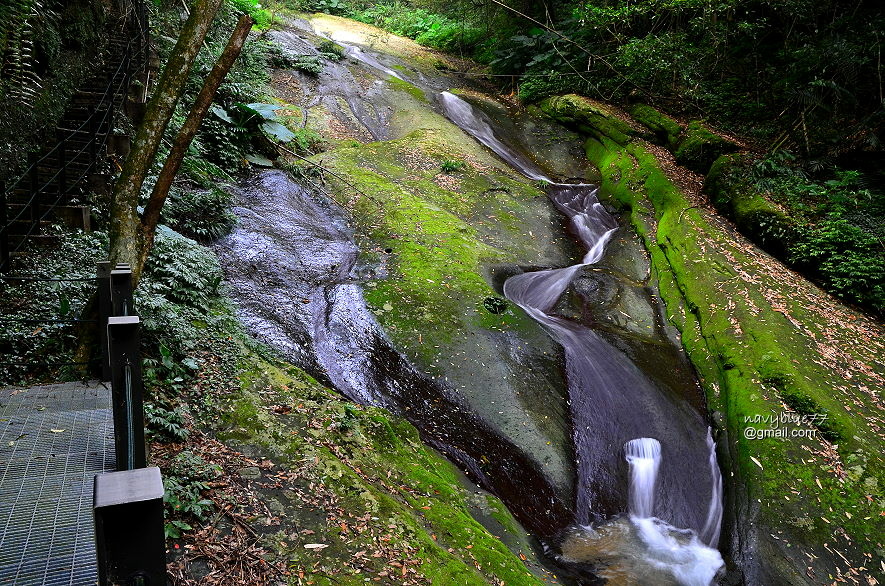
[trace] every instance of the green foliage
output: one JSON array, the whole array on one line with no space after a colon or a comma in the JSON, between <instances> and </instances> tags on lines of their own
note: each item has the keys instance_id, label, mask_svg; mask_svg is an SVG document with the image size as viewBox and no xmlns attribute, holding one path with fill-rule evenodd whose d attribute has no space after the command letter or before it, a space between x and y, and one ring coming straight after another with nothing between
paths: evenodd
<instances>
[{"instance_id":1,"label":"green foliage","mask_svg":"<svg viewBox=\"0 0 885 586\"><path fill-rule=\"evenodd\" d=\"M165 492L163 497L165 522L164 529L166 537L176 539L182 536L180 532L193 529L188 521L204 521L212 510L214 505L212 501L203 497L202 493L210 488L203 482L170 475L163 478Z\"/></svg>"},{"instance_id":2,"label":"green foliage","mask_svg":"<svg viewBox=\"0 0 885 586\"><path fill-rule=\"evenodd\" d=\"M176 393L191 376L193 370L184 359L204 341L206 324L225 318L214 311L218 303L219 287L223 276L217 258L210 250L162 225L157 229L157 237L135 295L136 308L142 319L144 344L147 358L158 361L149 365L161 368L155 373L147 372L150 386ZM167 361L176 368L163 368ZM171 353L165 357L164 345Z\"/></svg>"},{"instance_id":3,"label":"green foliage","mask_svg":"<svg viewBox=\"0 0 885 586\"><path fill-rule=\"evenodd\" d=\"M30 274L62 278L85 279L81 281L48 282L16 281L0 281L0 314L6 320L23 320L3 323L0 329L0 353L3 362L24 364L0 364L0 385L25 384L32 381L53 380L79 380L81 374L71 367L54 367L50 364L74 361L78 330L73 323L50 323L49 320L60 320L87 317L82 315L94 291L95 283L87 280L95 276L95 260L105 257L108 243L105 234L66 230L56 226L50 228L47 233L62 239L61 245L53 248L31 247L25 249L25 256L13 259L13 274ZM46 319L48 323L34 323L27 320Z\"/></svg>"},{"instance_id":4,"label":"green foliage","mask_svg":"<svg viewBox=\"0 0 885 586\"><path fill-rule=\"evenodd\" d=\"M324 66L320 58L321 57L310 55L296 56L292 61L291 68L315 77L322 73Z\"/></svg>"},{"instance_id":5,"label":"green foliage","mask_svg":"<svg viewBox=\"0 0 885 586\"><path fill-rule=\"evenodd\" d=\"M236 219L229 209L232 195L219 187L213 187L207 190L199 189L184 190L176 189L171 192L162 210L162 221L180 233L201 242L209 242L229 233L235 224Z\"/></svg>"},{"instance_id":6,"label":"green foliage","mask_svg":"<svg viewBox=\"0 0 885 586\"><path fill-rule=\"evenodd\" d=\"M351 3L346 0L309 0L304 4L304 9L316 12L323 12L334 15L347 15L351 9Z\"/></svg>"},{"instance_id":7,"label":"green foliage","mask_svg":"<svg viewBox=\"0 0 885 586\"><path fill-rule=\"evenodd\" d=\"M170 408L159 403L151 401L145 401L144 408L145 426L150 440L165 442L181 442L186 440L189 434L180 408ZM146 369L146 383L151 383L147 374L149 369Z\"/></svg>"},{"instance_id":8,"label":"green foliage","mask_svg":"<svg viewBox=\"0 0 885 586\"><path fill-rule=\"evenodd\" d=\"M250 15L254 21L254 27L263 30L270 28L272 21L272 16L270 12L263 8L259 0L228 0L235 8Z\"/></svg>"},{"instance_id":9,"label":"green foliage","mask_svg":"<svg viewBox=\"0 0 885 586\"><path fill-rule=\"evenodd\" d=\"M144 279L138 289L146 294L159 295L170 301L186 306L197 308L206 307L217 294L223 275L217 259L210 250L189 239L161 226L158 228L156 240L145 268Z\"/></svg>"},{"instance_id":10,"label":"green foliage","mask_svg":"<svg viewBox=\"0 0 885 586\"><path fill-rule=\"evenodd\" d=\"M347 16L359 21L374 25L399 35L413 39L422 44L444 51L470 53L477 51L488 39L485 29L445 15L431 12L399 3L375 4L364 10L355 9L347 11Z\"/></svg>"},{"instance_id":11,"label":"green foliage","mask_svg":"<svg viewBox=\"0 0 885 586\"><path fill-rule=\"evenodd\" d=\"M325 40L318 45L317 48L318 52L326 59L337 62L344 58L345 54L343 47L330 40Z\"/></svg>"},{"instance_id":12,"label":"green foliage","mask_svg":"<svg viewBox=\"0 0 885 586\"><path fill-rule=\"evenodd\" d=\"M826 175L815 177L808 164L804 168L796 157L788 151L777 151L750 164L745 163L746 156L734 155L717 160L707 177L705 189L718 207L733 217L743 232L820 283L829 292L879 314L885 313L885 256L883 250L885 215L885 195L865 187L863 178L858 172L832 168ZM765 193L780 206L774 206L761 195Z\"/></svg>"},{"instance_id":13,"label":"green foliage","mask_svg":"<svg viewBox=\"0 0 885 586\"><path fill-rule=\"evenodd\" d=\"M792 260L800 266L819 276L827 290L839 296L864 306L869 307L881 314L885 314L885 257L881 240L852 224L847 220L834 214L821 222L805 229L802 240L792 248Z\"/></svg>"},{"instance_id":14,"label":"green foliage","mask_svg":"<svg viewBox=\"0 0 885 586\"><path fill-rule=\"evenodd\" d=\"M484 299L482 303L483 307L492 314L501 314L508 310L508 305L505 299L495 296L489 296Z\"/></svg>"},{"instance_id":15,"label":"green foliage","mask_svg":"<svg viewBox=\"0 0 885 586\"><path fill-rule=\"evenodd\" d=\"M164 473L164 485L165 533L167 538L180 538L181 532L192 529L190 522L204 522L215 505L211 500L203 497L203 493L209 489L207 483L221 475L222 471L220 466L208 463L200 456L189 450L184 450L175 456Z\"/></svg>"},{"instance_id":16,"label":"green foliage","mask_svg":"<svg viewBox=\"0 0 885 586\"><path fill-rule=\"evenodd\" d=\"M251 130L224 120L212 114L205 118L182 166L189 178L208 188L217 178L226 179L228 175L248 167L246 160L249 154L261 150L262 144L254 144L256 136ZM265 36L248 39L239 56L218 90L214 99L214 108L225 112L236 109L236 104L260 103L269 91L270 73L269 66L283 52L279 45ZM167 139L171 141L177 129L184 120L193 100L224 48L239 11L260 10L258 0L243 0L243 6L223 5L206 38L205 47L198 55L188 79L185 94L178 104L174 118L167 131ZM176 34L182 23L178 9L170 7L153 13L151 22L155 32L153 38L161 58L166 59L173 48Z\"/></svg>"},{"instance_id":17,"label":"green foliage","mask_svg":"<svg viewBox=\"0 0 885 586\"><path fill-rule=\"evenodd\" d=\"M460 171L466 167L466 163L461 160L445 159L447 160L443 160L440 166L441 171L445 173L454 173Z\"/></svg>"},{"instance_id":18,"label":"green foliage","mask_svg":"<svg viewBox=\"0 0 885 586\"><path fill-rule=\"evenodd\" d=\"M299 153L314 154L322 150L324 143L324 139L316 130L306 127L304 128L299 128L293 131L293 136L289 146Z\"/></svg>"},{"instance_id":19,"label":"green foliage","mask_svg":"<svg viewBox=\"0 0 885 586\"><path fill-rule=\"evenodd\" d=\"M543 70L524 75L518 87L518 94L520 99L525 103L533 103L538 102L548 97L573 92L573 85L568 79L563 76L556 75L554 70Z\"/></svg>"}]
</instances>

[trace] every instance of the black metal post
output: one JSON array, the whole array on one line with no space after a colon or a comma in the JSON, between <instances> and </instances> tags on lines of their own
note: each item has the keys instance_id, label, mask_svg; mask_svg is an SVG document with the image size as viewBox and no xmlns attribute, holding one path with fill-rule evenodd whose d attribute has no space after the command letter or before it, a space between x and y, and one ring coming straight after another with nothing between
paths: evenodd
<instances>
[{"instance_id":1,"label":"black metal post","mask_svg":"<svg viewBox=\"0 0 885 586\"><path fill-rule=\"evenodd\" d=\"M132 271L128 264L116 264L115 269L110 271L111 303L111 316L126 316L134 314L132 295Z\"/></svg>"},{"instance_id":2,"label":"black metal post","mask_svg":"<svg viewBox=\"0 0 885 586\"><path fill-rule=\"evenodd\" d=\"M8 273L10 269L10 257L7 195L6 182L0 181L0 273Z\"/></svg>"},{"instance_id":3,"label":"black metal post","mask_svg":"<svg viewBox=\"0 0 885 586\"><path fill-rule=\"evenodd\" d=\"M29 236L39 220L39 198L40 186L39 182L37 157L35 153L30 153L28 156L30 171L30 188L31 196L28 203L28 212L27 216L31 222L31 226L27 233Z\"/></svg>"},{"instance_id":4,"label":"black metal post","mask_svg":"<svg viewBox=\"0 0 885 586\"><path fill-rule=\"evenodd\" d=\"M165 550L163 523L163 497L164 491L160 470L154 467L135 470L99 474L95 476L93 508L99 581L100 586L166 586Z\"/></svg>"},{"instance_id":5,"label":"black metal post","mask_svg":"<svg viewBox=\"0 0 885 586\"><path fill-rule=\"evenodd\" d=\"M108 319L107 334L111 373L111 384L117 470L131 470L146 467L146 451L144 433L143 386L140 347L140 320L138 316L113 316Z\"/></svg>"},{"instance_id":6,"label":"black metal post","mask_svg":"<svg viewBox=\"0 0 885 586\"><path fill-rule=\"evenodd\" d=\"M112 307L111 302L110 274L111 270L110 265L110 261L101 261L96 263L97 283L98 320L99 340L99 345L101 356L101 377L103 381L111 381L107 335L107 326Z\"/></svg>"}]
</instances>

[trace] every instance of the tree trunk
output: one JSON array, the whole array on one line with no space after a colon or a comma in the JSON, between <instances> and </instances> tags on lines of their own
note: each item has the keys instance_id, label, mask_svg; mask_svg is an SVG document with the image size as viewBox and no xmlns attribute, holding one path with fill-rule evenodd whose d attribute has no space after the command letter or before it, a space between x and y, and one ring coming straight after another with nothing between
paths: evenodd
<instances>
[{"instance_id":1,"label":"tree trunk","mask_svg":"<svg viewBox=\"0 0 885 586\"><path fill-rule=\"evenodd\" d=\"M110 217L110 258L112 265L121 262L137 267L142 243L142 225L137 213L140 192L146 176L154 160L166 128L184 88L191 67L213 20L223 0L197 0L184 26L149 102L142 122L137 130L131 150L124 163L121 174L114 187Z\"/></svg>"},{"instance_id":2,"label":"tree trunk","mask_svg":"<svg viewBox=\"0 0 885 586\"><path fill-rule=\"evenodd\" d=\"M240 53L253 24L253 19L248 15L243 13L224 50L206 80L188 116L175 139L171 150L158 177L144 212L141 222L141 242L137 264L132 264L134 285L138 282L154 240L156 228L159 221L161 210L165 202L172 183L210 105L218 88Z\"/></svg>"}]
</instances>

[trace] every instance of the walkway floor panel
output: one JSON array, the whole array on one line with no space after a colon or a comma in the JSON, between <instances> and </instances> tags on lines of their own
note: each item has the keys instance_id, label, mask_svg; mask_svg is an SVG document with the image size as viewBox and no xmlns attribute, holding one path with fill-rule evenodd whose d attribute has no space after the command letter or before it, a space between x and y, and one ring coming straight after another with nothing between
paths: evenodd
<instances>
[{"instance_id":1,"label":"walkway floor panel","mask_svg":"<svg viewBox=\"0 0 885 586\"><path fill-rule=\"evenodd\" d=\"M93 478L97 473L115 470L112 415L109 389L100 383L64 383L27 389L17 388L0 389L0 584L55 586L59 585L78 586L95 584L97 577L92 515Z\"/></svg>"}]
</instances>

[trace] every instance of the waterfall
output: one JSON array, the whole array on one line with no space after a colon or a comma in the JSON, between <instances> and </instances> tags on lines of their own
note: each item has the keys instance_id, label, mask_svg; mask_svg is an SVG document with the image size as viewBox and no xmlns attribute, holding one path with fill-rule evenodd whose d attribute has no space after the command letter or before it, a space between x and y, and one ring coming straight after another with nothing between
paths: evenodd
<instances>
[{"instance_id":1,"label":"waterfall","mask_svg":"<svg viewBox=\"0 0 885 586\"><path fill-rule=\"evenodd\" d=\"M705 543L711 547L715 547L718 543L719 539L723 514L722 496L722 478L719 469L716 456L716 448L710 428L708 428L706 440L709 452L709 464L713 481L712 483L710 504L706 521L700 533L700 537Z\"/></svg>"},{"instance_id":2,"label":"waterfall","mask_svg":"<svg viewBox=\"0 0 885 586\"><path fill-rule=\"evenodd\" d=\"M440 99L448 118L528 178L548 182L548 194L556 207L569 219L572 228L587 250L581 262L568 267L530 272L512 276L504 283L504 295L522 308L562 344L566 354L576 449L579 467L578 523L585 523L599 483L612 482L616 476L599 453L602 444L632 431L670 437L670 451L696 446L670 463L668 483L660 483L664 497L658 507L665 521L655 515L655 498L662 462L662 445L658 439L639 437L623 444L629 468L628 504L629 520L618 518L610 526L629 524L637 540L619 547L634 580L648 572L657 572L663 583L697 586L708 586L724 564L716 547L722 515L722 484L709 427L706 436L706 451L700 443L701 423L679 406L667 401L629 359L590 329L550 313L581 268L601 261L606 246L618 228L616 221L599 202L595 185L556 183L546 176L535 163L501 141L494 133L490 119L459 97L444 91ZM705 489L694 480L701 462L708 463L711 486L705 521L701 514ZM576 529L590 533L592 539L601 534L589 526ZM694 503L685 498L687 485L695 492ZM699 529L680 529L669 522Z\"/></svg>"},{"instance_id":3,"label":"waterfall","mask_svg":"<svg viewBox=\"0 0 885 586\"><path fill-rule=\"evenodd\" d=\"M659 442L652 438L640 438L629 441L624 447L630 470L629 487L629 511L631 515L640 518L648 518L653 516L655 486L661 461L661 447Z\"/></svg>"}]
</instances>

